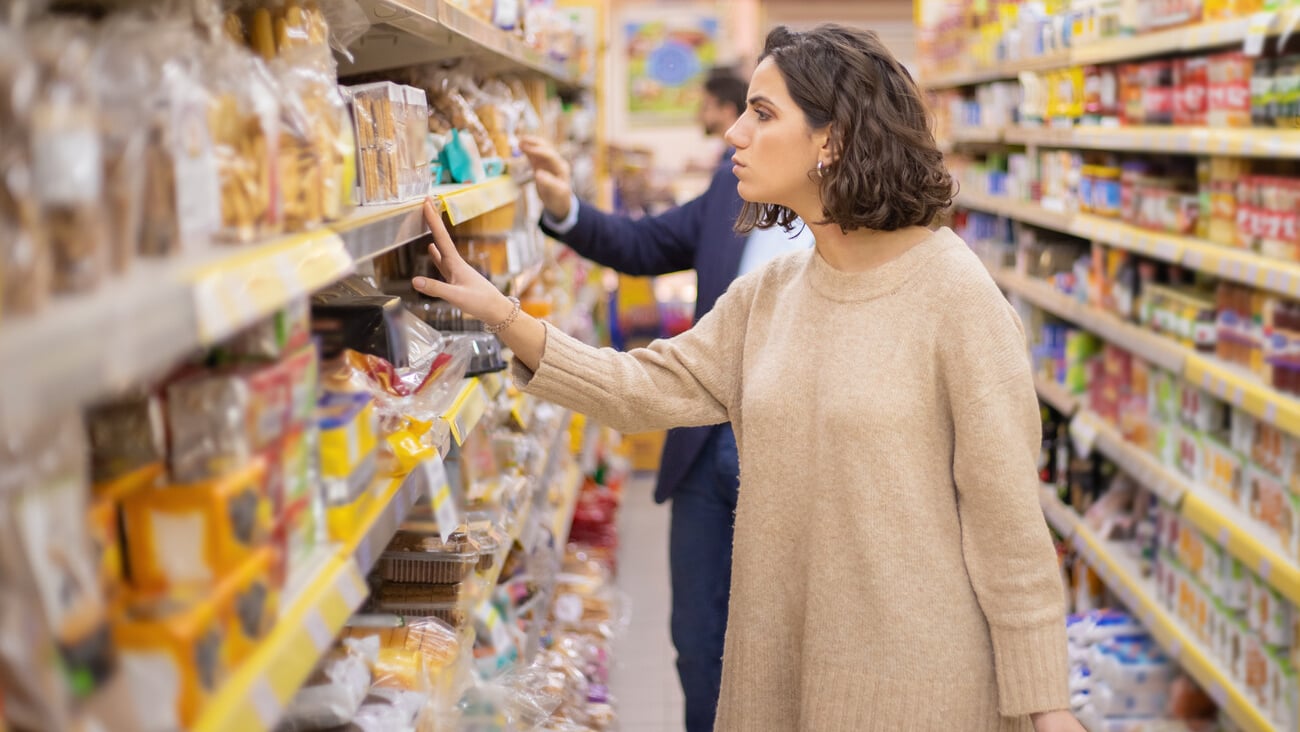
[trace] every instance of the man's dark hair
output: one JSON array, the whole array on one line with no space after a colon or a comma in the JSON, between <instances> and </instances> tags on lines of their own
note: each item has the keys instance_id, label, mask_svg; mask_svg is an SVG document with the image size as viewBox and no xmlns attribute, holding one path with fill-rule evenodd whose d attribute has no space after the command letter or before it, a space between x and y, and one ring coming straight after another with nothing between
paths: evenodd
<instances>
[{"instance_id":1,"label":"man's dark hair","mask_svg":"<svg viewBox=\"0 0 1300 732\"><path fill-rule=\"evenodd\" d=\"M743 113L747 105L747 95L748 87L747 83L728 70L714 70L705 81L704 88L705 92L722 103L733 105L737 117Z\"/></svg>"},{"instance_id":2,"label":"man's dark hair","mask_svg":"<svg viewBox=\"0 0 1300 732\"><path fill-rule=\"evenodd\" d=\"M916 225L928 226L939 212L951 205L954 184L934 139L927 105L913 79L874 32L828 23L802 34L780 26L768 34L761 60L771 58L808 123L815 131L829 127L833 162L822 171L809 171L810 178L819 183L823 220L819 224L837 224L844 232L864 228L888 232ZM779 224L788 228L797 218L795 213L784 206L745 202L735 228L742 233Z\"/></svg>"}]
</instances>

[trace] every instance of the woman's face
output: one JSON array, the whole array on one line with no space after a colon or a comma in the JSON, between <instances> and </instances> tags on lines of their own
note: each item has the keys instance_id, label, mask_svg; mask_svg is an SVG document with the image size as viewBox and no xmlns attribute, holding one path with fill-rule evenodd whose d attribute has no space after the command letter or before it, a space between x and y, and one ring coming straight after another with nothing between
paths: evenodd
<instances>
[{"instance_id":1,"label":"woman's face","mask_svg":"<svg viewBox=\"0 0 1300 732\"><path fill-rule=\"evenodd\" d=\"M766 58L755 68L749 87L747 108L725 136L726 141L736 149L733 159L740 197L750 202L782 205L797 212L810 209L820 212L818 188L808 174L815 169L828 136L825 130L815 131L809 127L802 111L790 96L785 80L771 58Z\"/></svg>"}]
</instances>

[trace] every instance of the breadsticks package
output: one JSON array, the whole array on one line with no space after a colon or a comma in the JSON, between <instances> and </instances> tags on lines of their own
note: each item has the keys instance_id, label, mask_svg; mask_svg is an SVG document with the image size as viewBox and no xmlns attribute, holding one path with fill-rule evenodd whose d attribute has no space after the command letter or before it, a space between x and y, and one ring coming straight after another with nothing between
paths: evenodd
<instances>
[{"instance_id":1,"label":"breadsticks package","mask_svg":"<svg viewBox=\"0 0 1300 732\"><path fill-rule=\"evenodd\" d=\"M280 105L274 84L265 64L246 49L219 38L208 50L205 68L207 85L211 94L208 122L214 145L220 184L221 216L220 241L244 243L282 231L283 223L278 180Z\"/></svg>"},{"instance_id":2,"label":"breadsticks package","mask_svg":"<svg viewBox=\"0 0 1300 732\"><path fill-rule=\"evenodd\" d=\"M0 27L0 168L8 173L0 178L0 318L31 313L41 308L47 299L51 285L52 263L31 182L31 160L28 139L32 94L37 84L37 73L25 41L15 32Z\"/></svg>"},{"instance_id":3,"label":"breadsticks package","mask_svg":"<svg viewBox=\"0 0 1300 732\"><path fill-rule=\"evenodd\" d=\"M40 77L31 112L29 141L32 170L31 185L45 231L53 268L52 289L58 293L78 293L93 290L103 278L107 263L109 227L105 226L103 145L99 127L99 114L87 72L91 56L89 29L81 24L61 21L49 21L28 31Z\"/></svg>"}]
</instances>

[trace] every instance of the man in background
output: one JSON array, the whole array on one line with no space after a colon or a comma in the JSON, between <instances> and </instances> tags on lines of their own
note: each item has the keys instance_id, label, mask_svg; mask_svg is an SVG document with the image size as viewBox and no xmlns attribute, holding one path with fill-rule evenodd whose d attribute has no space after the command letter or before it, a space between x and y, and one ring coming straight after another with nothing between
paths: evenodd
<instances>
[{"instance_id":1,"label":"man in background","mask_svg":"<svg viewBox=\"0 0 1300 732\"><path fill-rule=\"evenodd\" d=\"M776 228L740 236L732 230L742 205L728 149L716 166L708 189L695 199L660 215L636 220L606 213L578 200L571 189L569 164L544 140L525 137L520 145L534 168L537 189L545 210L540 228L588 259L631 276L656 276L694 268L698 277L695 322L708 312L736 277L759 267L778 254L811 246L813 238L801 224L789 233ZM660 504L671 499L670 568L672 595L671 635L678 655L677 668L684 695L687 732L712 732L721 678L721 662L727 618L734 516L739 483L737 443L730 425L670 430L663 450L655 498ZM723 136L746 108L747 83L730 73L714 73L707 79L698 118L708 136Z\"/></svg>"}]
</instances>

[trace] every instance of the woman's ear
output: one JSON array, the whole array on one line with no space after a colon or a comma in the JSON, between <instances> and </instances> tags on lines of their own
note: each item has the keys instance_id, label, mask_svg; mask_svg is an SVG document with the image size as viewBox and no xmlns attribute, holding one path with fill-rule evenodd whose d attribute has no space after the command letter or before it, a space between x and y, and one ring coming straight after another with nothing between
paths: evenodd
<instances>
[{"instance_id":1,"label":"woman's ear","mask_svg":"<svg viewBox=\"0 0 1300 732\"><path fill-rule=\"evenodd\" d=\"M838 157L834 147L834 137L831 125L829 124L820 129L813 131L813 141L818 145L818 160L827 165L833 164Z\"/></svg>"}]
</instances>

